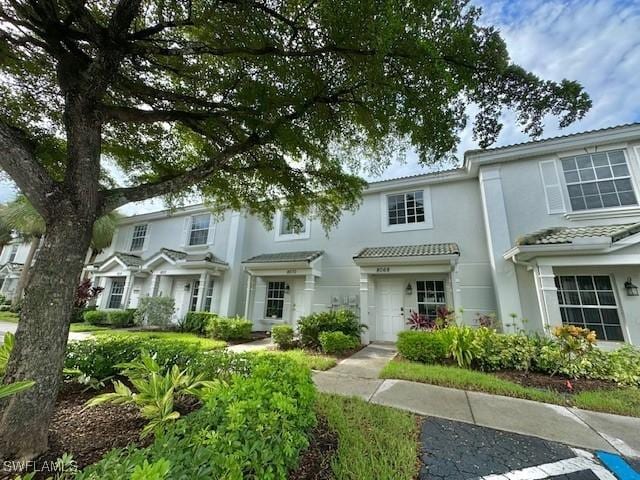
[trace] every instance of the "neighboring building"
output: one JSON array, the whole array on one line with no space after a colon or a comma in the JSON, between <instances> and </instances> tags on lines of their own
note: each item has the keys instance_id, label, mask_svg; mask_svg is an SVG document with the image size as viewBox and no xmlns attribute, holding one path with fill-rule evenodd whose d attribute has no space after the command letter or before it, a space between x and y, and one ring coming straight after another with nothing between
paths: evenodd
<instances>
[{"instance_id":1,"label":"neighboring building","mask_svg":"<svg viewBox=\"0 0 640 480\"><path fill-rule=\"evenodd\" d=\"M30 246L30 242L24 243L18 239L14 239L3 247L0 256L0 294L10 301L13 298L24 264L28 256Z\"/></svg>"},{"instance_id":2,"label":"neighboring building","mask_svg":"<svg viewBox=\"0 0 640 480\"><path fill-rule=\"evenodd\" d=\"M546 325L575 324L594 329L602 341L640 343L640 298L632 286L640 283L640 123L491 149L466 152L462 168L436 173L371 183L364 193L361 207L354 213L346 212L328 237L317 220L303 219L294 227L278 214L270 232L257 219L233 211L216 218L202 205L123 218L111 246L86 268L104 290L98 301L101 308L135 307L143 295L171 295L176 301L177 319L191 310L213 311L225 315L244 315L254 321L255 329L270 329L274 323L291 323L312 312L341 308L352 308L369 327L365 340L394 341L412 311L433 316L440 305L463 311L461 319L473 325L478 314L496 313L506 331L525 330L543 332ZM0 263L9 263L6 247Z\"/></svg>"}]
</instances>

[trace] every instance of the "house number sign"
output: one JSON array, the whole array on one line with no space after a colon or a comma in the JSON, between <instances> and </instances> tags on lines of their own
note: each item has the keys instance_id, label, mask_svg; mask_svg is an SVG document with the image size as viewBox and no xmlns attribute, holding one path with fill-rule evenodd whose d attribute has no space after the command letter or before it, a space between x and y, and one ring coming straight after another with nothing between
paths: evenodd
<instances>
[{"instance_id":1,"label":"house number sign","mask_svg":"<svg viewBox=\"0 0 640 480\"><path fill-rule=\"evenodd\" d=\"M377 273L389 273L390 271L390 267L377 267L376 270Z\"/></svg>"},{"instance_id":2,"label":"house number sign","mask_svg":"<svg viewBox=\"0 0 640 480\"><path fill-rule=\"evenodd\" d=\"M288 274L293 274L297 273L297 270L295 269L289 269L285 272Z\"/></svg>"}]
</instances>

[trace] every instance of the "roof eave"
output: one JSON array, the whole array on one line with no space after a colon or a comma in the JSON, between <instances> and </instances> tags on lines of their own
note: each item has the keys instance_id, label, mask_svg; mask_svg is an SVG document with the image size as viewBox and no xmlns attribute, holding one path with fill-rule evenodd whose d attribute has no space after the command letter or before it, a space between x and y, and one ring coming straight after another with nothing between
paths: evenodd
<instances>
[{"instance_id":1,"label":"roof eave","mask_svg":"<svg viewBox=\"0 0 640 480\"><path fill-rule=\"evenodd\" d=\"M592 253L602 253L611 247L611 241L607 242L582 244L575 244L571 243L538 245L522 245L513 247L505 252L502 257L506 260L521 261L526 261L539 256L547 256L566 255Z\"/></svg>"},{"instance_id":2,"label":"roof eave","mask_svg":"<svg viewBox=\"0 0 640 480\"><path fill-rule=\"evenodd\" d=\"M359 266L375 266L398 265L414 265L455 263L459 258L459 253L454 254L424 255L400 256L376 257L353 257L354 263Z\"/></svg>"}]
</instances>

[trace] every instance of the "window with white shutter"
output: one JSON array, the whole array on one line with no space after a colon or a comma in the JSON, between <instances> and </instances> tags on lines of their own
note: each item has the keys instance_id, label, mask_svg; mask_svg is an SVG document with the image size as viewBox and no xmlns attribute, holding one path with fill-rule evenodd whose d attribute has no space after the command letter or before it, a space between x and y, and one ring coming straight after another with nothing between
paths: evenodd
<instances>
[{"instance_id":1,"label":"window with white shutter","mask_svg":"<svg viewBox=\"0 0 640 480\"><path fill-rule=\"evenodd\" d=\"M566 211L564 199L564 195L556 160L546 160L539 163L545 195L548 214L554 214L563 213Z\"/></svg>"}]
</instances>

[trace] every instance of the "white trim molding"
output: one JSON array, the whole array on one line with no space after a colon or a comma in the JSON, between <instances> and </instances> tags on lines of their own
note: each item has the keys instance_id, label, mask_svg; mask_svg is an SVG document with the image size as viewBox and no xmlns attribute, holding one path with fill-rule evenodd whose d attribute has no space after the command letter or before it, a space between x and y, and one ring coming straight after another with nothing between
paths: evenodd
<instances>
[{"instance_id":1,"label":"white trim molding","mask_svg":"<svg viewBox=\"0 0 640 480\"><path fill-rule=\"evenodd\" d=\"M304 240L310 238L311 222L310 218L308 217L301 221L304 225L304 229L302 232L285 234L281 233L282 222L284 218L282 211L278 210L275 215L274 226L275 234L274 241L278 242L287 241Z\"/></svg>"}]
</instances>

